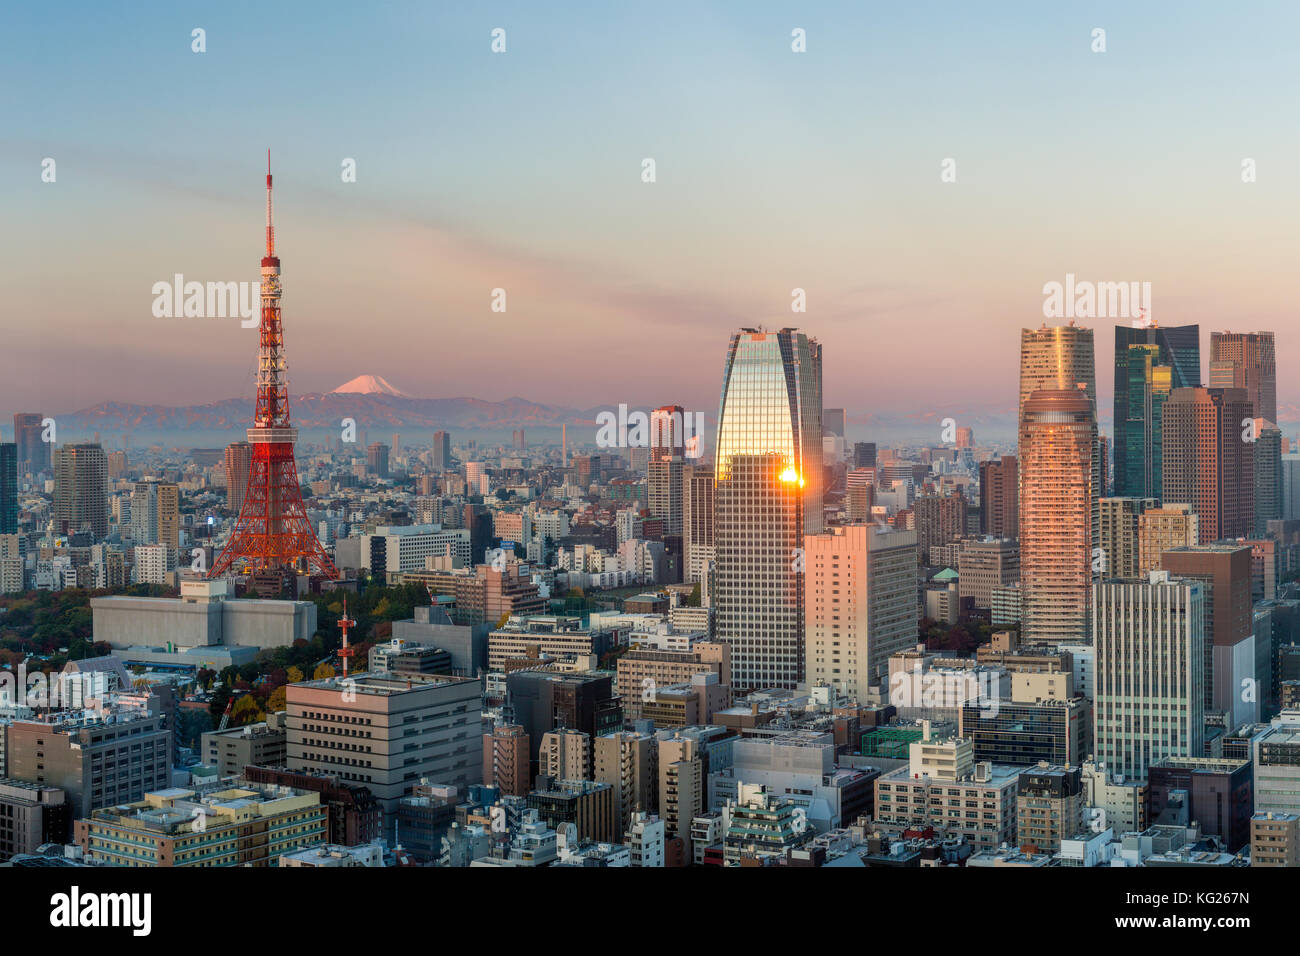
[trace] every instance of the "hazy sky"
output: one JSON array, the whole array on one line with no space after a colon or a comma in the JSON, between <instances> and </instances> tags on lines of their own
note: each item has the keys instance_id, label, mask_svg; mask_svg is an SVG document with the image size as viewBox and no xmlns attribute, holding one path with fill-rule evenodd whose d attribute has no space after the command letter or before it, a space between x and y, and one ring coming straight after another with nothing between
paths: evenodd
<instances>
[{"instance_id":1,"label":"hazy sky","mask_svg":"<svg viewBox=\"0 0 1300 956\"><path fill-rule=\"evenodd\" d=\"M1277 330L1280 403L1300 400L1291 383L1300 162L1297 4L1151 3L737 3L252 3L10 4L0 31L0 309L0 410L69 411L104 400L187 405L251 393L257 335L234 319L155 319L151 286L160 280L255 281L261 253L264 149L272 148L291 389L321 391L370 372L417 396L523 397L567 405L674 402L715 412L728 334L738 325L801 326L825 344L825 405L923 418L1014 407L1018 328L1042 322L1043 284L1071 272L1084 279L1152 282L1154 316L1165 324L1201 323L1205 351L1210 328ZM1096 321L1099 398L1110 408L1113 321ZM806 289L807 314L790 313L792 288ZM507 290L508 312L490 312L492 289ZM1257 161L1258 183L1241 183L1244 157ZM192 28L205 29L207 53L191 53ZM57 182L41 182L42 158L56 159ZM957 183L940 182L941 162L956 159ZM507 52L490 52L494 27L506 29ZM357 160L357 183L341 182L343 159ZM806 30L807 53L791 52L793 28ZM1091 52L1093 28L1106 29L1106 53ZM640 181L645 157L656 161L657 182Z\"/></svg>"}]
</instances>

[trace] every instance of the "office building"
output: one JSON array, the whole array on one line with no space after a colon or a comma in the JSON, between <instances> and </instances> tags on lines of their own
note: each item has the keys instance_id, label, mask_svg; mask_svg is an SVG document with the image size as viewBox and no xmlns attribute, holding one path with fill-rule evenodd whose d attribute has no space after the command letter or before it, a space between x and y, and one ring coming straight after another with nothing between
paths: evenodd
<instances>
[{"instance_id":1,"label":"office building","mask_svg":"<svg viewBox=\"0 0 1300 956\"><path fill-rule=\"evenodd\" d=\"M269 713L265 722L206 732L201 735L201 755L205 765L216 769L219 777L241 777L248 766L284 766L287 754L286 745L287 738L285 712Z\"/></svg>"},{"instance_id":2,"label":"office building","mask_svg":"<svg viewBox=\"0 0 1300 956\"><path fill-rule=\"evenodd\" d=\"M1115 330L1114 420L1114 454L1115 496L1159 497L1161 493L1161 429L1162 408L1172 389L1196 387L1201 384L1198 326L1161 327L1155 324L1141 327L1117 326Z\"/></svg>"},{"instance_id":3,"label":"office building","mask_svg":"<svg viewBox=\"0 0 1300 956\"><path fill-rule=\"evenodd\" d=\"M340 678L307 681L286 685L288 769L334 773L342 780L366 785L378 800L387 820L395 816L399 800L422 775L461 788L482 780L482 748L481 683L477 679L411 674L397 678L368 672Z\"/></svg>"},{"instance_id":4,"label":"office building","mask_svg":"<svg viewBox=\"0 0 1300 956\"><path fill-rule=\"evenodd\" d=\"M29 473L34 474L49 473L51 469L51 451L52 443L45 440L44 416L40 413L16 413L14 417L14 442L17 446L18 470L20 475Z\"/></svg>"},{"instance_id":5,"label":"office building","mask_svg":"<svg viewBox=\"0 0 1300 956\"><path fill-rule=\"evenodd\" d=\"M804 538L807 681L827 685L851 699L862 700L888 675L888 657L915 644L917 629L916 579L917 559L915 531L884 530L874 525L847 525Z\"/></svg>"},{"instance_id":6,"label":"office building","mask_svg":"<svg viewBox=\"0 0 1300 956\"><path fill-rule=\"evenodd\" d=\"M1211 349L1209 369L1209 385L1213 387L1245 389L1252 411L1247 417L1262 418L1272 423L1277 422L1276 363L1274 332L1235 333L1231 332L1211 332Z\"/></svg>"},{"instance_id":7,"label":"office building","mask_svg":"<svg viewBox=\"0 0 1300 956\"><path fill-rule=\"evenodd\" d=\"M543 735L557 729L569 729L584 732L590 740L622 729L623 719L621 704L614 686L614 676L607 672L573 674L530 670L517 670L509 673L506 680L508 700L518 724L523 727L530 741L530 780L541 772L540 753Z\"/></svg>"},{"instance_id":8,"label":"office building","mask_svg":"<svg viewBox=\"0 0 1300 956\"><path fill-rule=\"evenodd\" d=\"M74 824L76 840L88 860L111 866L156 867L276 866L281 856L326 842L326 812L317 793L270 785L238 784L227 789L201 793L183 788L162 789L144 794L143 799L94 811Z\"/></svg>"},{"instance_id":9,"label":"office building","mask_svg":"<svg viewBox=\"0 0 1300 956\"><path fill-rule=\"evenodd\" d=\"M1255 422L1254 463L1254 536L1258 538L1267 535L1269 522L1283 518L1283 504L1282 435L1279 429L1265 419L1257 418Z\"/></svg>"},{"instance_id":10,"label":"office building","mask_svg":"<svg viewBox=\"0 0 1300 956\"><path fill-rule=\"evenodd\" d=\"M18 448L16 444L0 442L0 534L15 534L18 530L17 492L18 488Z\"/></svg>"},{"instance_id":11,"label":"office building","mask_svg":"<svg viewBox=\"0 0 1300 956\"><path fill-rule=\"evenodd\" d=\"M979 467L980 487L980 533L998 538L1015 539L1019 537L1018 502L1019 479L1017 457L1004 455L1000 458L981 462Z\"/></svg>"},{"instance_id":12,"label":"office building","mask_svg":"<svg viewBox=\"0 0 1300 956\"><path fill-rule=\"evenodd\" d=\"M1094 748L1097 760L1114 773L1143 778L1151 765L1168 756L1186 757L1202 754L1205 730L1205 703L1200 689L1204 671L1205 639L1205 596L1201 582L1175 579L1168 570L1152 572L1147 580L1100 580L1093 585L1093 642L1095 649Z\"/></svg>"},{"instance_id":13,"label":"office building","mask_svg":"<svg viewBox=\"0 0 1300 956\"><path fill-rule=\"evenodd\" d=\"M52 715L44 720L15 720L8 726L4 752L9 777L65 791L74 818L80 818L100 807L140 800L145 792L169 785L173 734L160 710L79 711Z\"/></svg>"},{"instance_id":14,"label":"office building","mask_svg":"<svg viewBox=\"0 0 1300 956\"><path fill-rule=\"evenodd\" d=\"M1257 704L1250 695L1244 694L1245 681L1256 678L1251 593L1253 571L1252 550L1247 544L1222 543L1172 549L1162 554L1162 568L1174 577L1202 582L1205 598L1204 659L1201 685L1206 708L1224 712L1232 728L1257 719Z\"/></svg>"},{"instance_id":15,"label":"office building","mask_svg":"<svg viewBox=\"0 0 1300 956\"><path fill-rule=\"evenodd\" d=\"M793 328L773 333L746 328L732 336L726 360L720 404L715 465L714 540L716 551L712 604L715 610L716 636L733 646L733 676L738 688L795 687L804 678L803 589L796 558L805 536L822 530L821 346Z\"/></svg>"},{"instance_id":16,"label":"office building","mask_svg":"<svg viewBox=\"0 0 1300 956\"><path fill-rule=\"evenodd\" d=\"M72 826L71 806L64 791L60 788L0 777L0 862L19 854L33 854L44 844L66 844L70 838Z\"/></svg>"},{"instance_id":17,"label":"office building","mask_svg":"<svg viewBox=\"0 0 1300 956\"><path fill-rule=\"evenodd\" d=\"M1249 536L1254 530L1254 445L1243 440L1243 423L1254 417L1244 389L1174 388L1164 406L1162 500L1165 505L1187 503L1198 517L1202 541Z\"/></svg>"}]
</instances>

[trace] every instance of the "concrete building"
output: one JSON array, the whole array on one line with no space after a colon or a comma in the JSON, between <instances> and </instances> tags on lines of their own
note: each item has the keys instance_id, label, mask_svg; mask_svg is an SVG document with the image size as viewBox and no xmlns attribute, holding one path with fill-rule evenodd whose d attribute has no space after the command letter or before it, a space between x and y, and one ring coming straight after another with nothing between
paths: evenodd
<instances>
[{"instance_id":1,"label":"concrete building","mask_svg":"<svg viewBox=\"0 0 1300 956\"><path fill-rule=\"evenodd\" d=\"M1204 702L1198 690L1204 674L1205 634L1205 599L1201 582L1173 579L1169 571L1151 572L1149 579L1103 580L1093 586L1093 631L1096 656L1096 683L1094 709L1094 747L1097 760L1125 776L1143 777L1152 764L1168 756L1185 757L1202 754L1205 733Z\"/></svg>"},{"instance_id":2,"label":"concrete building","mask_svg":"<svg viewBox=\"0 0 1300 956\"><path fill-rule=\"evenodd\" d=\"M1085 761L1081 768L1081 782L1085 809L1091 829L1098 831L1110 828L1116 833L1141 832L1147 828L1149 822L1148 805L1148 787L1146 781L1126 778L1121 775L1112 777L1103 766L1093 761Z\"/></svg>"},{"instance_id":3,"label":"concrete building","mask_svg":"<svg viewBox=\"0 0 1300 956\"><path fill-rule=\"evenodd\" d=\"M201 656L203 648L220 646L263 648L290 647L297 640L309 641L317 629L316 606L313 602L232 598L225 580L187 580L182 582L180 598L142 598L122 596L95 597L91 599L95 639L120 649L142 646L172 648L177 654L192 648Z\"/></svg>"},{"instance_id":4,"label":"concrete building","mask_svg":"<svg viewBox=\"0 0 1300 956\"><path fill-rule=\"evenodd\" d=\"M659 747L655 736L641 732L618 731L595 738L593 747L595 760L594 779L609 784L614 791L615 813L620 831L628 831L636 813L655 813L658 809L659 787L658 765Z\"/></svg>"},{"instance_id":5,"label":"concrete building","mask_svg":"<svg viewBox=\"0 0 1300 956\"><path fill-rule=\"evenodd\" d=\"M1161 556L1162 567L1174 577L1201 582L1205 595L1204 674L1202 684L1205 708L1226 713L1229 725L1236 726L1258 719L1257 703L1244 693L1245 682L1256 678L1251 593L1253 569L1252 550L1248 545L1226 542L1168 550Z\"/></svg>"},{"instance_id":6,"label":"concrete building","mask_svg":"<svg viewBox=\"0 0 1300 956\"><path fill-rule=\"evenodd\" d=\"M498 725L483 737L483 784L500 789L502 794L523 797L530 791L531 783L528 735L522 726L515 724Z\"/></svg>"},{"instance_id":7,"label":"concrete building","mask_svg":"<svg viewBox=\"0 0 1300 956\"><path fill-rule=\"evenodd\" d=\"M41 845L49 843L64 844L70 839L73 815L65 792L60 788L31 783L10 778L0 778L0 862L17 855L35 853Z\"/></svg>"},{"instance_id":8,"label":"concrete building","mask_svg":"<svg viewBox=\"0 0 1300 956\"><path fill-rule=\"evenodd\" d=\"M80 818L100 807L140 800L144 793L170 784L172 733L161 713L114 709L107 712L83 711L54 714L43 720L15 720L8 725L4 750L8 777L37 784L64 790L74 818Z\"/></svg>"},{"instance_id":9,"label":"concrete building","mask_svg":"<svg viewBox=\"0 0 1300 956\"><path fill-rule=\"evenodd\" d=\"M719 684L725 691L722 707L730 705L730 645L702 640L688 640L688 650L666 650L636 647L619 656L616 666L616 687L623 704L625 720L634 720L641 717L644 704L653 701L658 689L689 682L696 674L709 673L717 675Z\"/></svg>"},{"instance_id":10,"label":"concrete building","mask_svg":"<svg viewBox=\"0 0 1300 956\"><path fill-rule=\"evenodd\" d=\"M260 723L203 733L201 737L201 755L205 765L216 769L220 777L241 776L247 766L283 766L286 760L286 724L284 712L268 714L268 720Z\"/></svg>"},{"instance_id":11,"label":"concrete building","mask_svg":"<svg viewBox=\"0 0 1300 956\"><path fill-rule=\"evenodd\" d=\"M882 530L871 524L833 527L823 534L809 535L804 539L804 569L806 656L805 672L809 681L829 685L848 698L862 700L887 676L889 656L914 644L917 630L916 579L917 557L915 532Z\"/></svg>"},{"instance_id":12,"label":"concrete building","mask_svg":"<svg viewBox=\"0 0 1300 956\"><path fill-rule=\"evenodd\" d=\"M1283 814L1300 814L1300 711L1285 711L1272 721L1268 729L1252 738L1249 756L1253 772L1253 797L1255 811Z\"/></svg>"},{"instance_id":13,"label":"concrete building","mask_svg":"<svg viewBox=\"0 0 1300 956\"><path fill-rule=\"evenodd\" d=\"M1289 813L1269 812L1255 812L1251 819L1251 867L1300 867L1300 816Z\"/></svg>"},{"instance_id":14,"label":"concrete building","mask_svg":"<svg viewBox=\"0 0 1300 956\"><path fill-rule=\"evenodd\" d=\"M1034 852L1054 853L1061 850L1063 841L1074 837L1084 829L1083 794L1080 770L1076 767L1055 767L1043 762L1020 774L1017 787L1017 845L1022 848L1032 847Z\"/></svg>"},{"instance_id":15,"label":"concrete building","mask_svg":"<svg viewBox=\"0 0 1300 956\"><path fill-rule=\"evenodd\" d=\"M1112 577L1137 577L1140 561L1139 527L1141 515L1147 510L1156 508L1160 502L1153 498L1132 498L1111 497L1099 499L1099 537L1098 546L1101 550L1099 574ZM1094 560L1094 568L1099 563Z\"/></svg>"},{"instance_id":16,"label":"concrete building","mask_svg":"<svg viewBox=\"0 0 1300 956\"><path fill-rule=\"evenodd\" d=\"M592 780L592 745L590 736L580 731L568 729L559 729L543 734L539 754L540 773L558 780Z\"/></svg>"},{"instance_id":17,"label":"concrete building","mask_svg":"<svg viewBox=\"0 0 1300 956\"><path fill-rule=\"evenodd\" d=\"M1196 546L1199 542L1199 522L1190 505L1183 503L1145 509L1138 520L1139 558L1135 576L1145 576L1150 570L1163 570L1162 559L1163 552L1179 548Z\"/></svg>"},{"instance_id":18,"label":"concrete building","mask_svg":"<svg viewBox=\"0 0 1300 956\"><path fill-rule=\"evenodd\" d=\"M1020 506L1022 610L1021 633L1025 642L1052 643L1085 639L1088 633L1088 590L1091 581L1097 522L1096 507L1097 491L1094 456L1097 440L1095 404L1084 391L1072 387L1031 393L1022 404L1020 439Z\"/></svg>"},{"instance_id":19,"label":"concrete building","mask_svg":"<svg viewBox=\"0 0 1300 956\"><path fill-rule=\"evenodd\" d=\"M1254 527L1253 443L1242 441L1242 422L1255 417L1245 389L1234 388L1174 388L1163 408L1163 458L1162 501L1166 504L1189 503L1199 520L1201 538L1209 540L1250 536Z\"/></svg>"},{"instance_id":20,"label":"concrete building","mask_svg":"<svg viewBox=\"0 0 1300 956\"><path fill-rule=\"evenodd\" d=\"M963 601L969 598L976 609L991 609L994 589L1018 585L1021 577L1020 550L1017 542L1007 539L988 539L964 542L961 546L958 559L959 595Z\"/></svg>"},{"instance_id":21,"label":"concrete building","mask_svg":"<svg viewBox=\"0 0 1300 956\"><path fill-rule=\"evenodd\" d=\"M1164 757L1149 768L1150 812L1155 823L1163 823L1162 814L1172 825L1197 823L1204 835L1218 838L1229 853L1236 853L1249 842L1253 809L1251 761L1198 756Z\"/></svg>"},{"instance_id":22,"label":"concrete building","mask_svg":"<svg viewBox=\"0 0 1300 956\"><path fill-rule=\"evenodd\" d=\"M482 751L481 682L472 679L414 674L400 678L366 672L354 676L302 682L286 686L288 768L337 774L340 779L367 785L381 805L387 820L397 813L398 802L422 776L462 788L482 780Z\"/></svg>"},{"instance_id":23,"label":"concrete building","mask_svg":"<svg viewBox=\"0 0 1300 956\"><path fill-rule=\"evenodd\" d=\"M320 844L326 840L326 813L318 794L267 785L239 785L201 794L189 789L173 788L146 793L142 800L98 810L75 822L75 838L87 859L113 866L155 867L275 866L281 855Z\"/></svg>"}]
</instances>

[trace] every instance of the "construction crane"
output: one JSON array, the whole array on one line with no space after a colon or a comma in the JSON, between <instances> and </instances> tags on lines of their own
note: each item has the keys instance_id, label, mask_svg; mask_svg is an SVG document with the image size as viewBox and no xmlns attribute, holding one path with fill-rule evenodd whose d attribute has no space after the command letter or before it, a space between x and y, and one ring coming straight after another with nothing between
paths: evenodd
<instances>
[{"instance_id":1,"label":"construction crane","mask_svg":"<svg viewBox=\"0 0 1300 956\"><path fill-rule=\"evenodd\" d=\"M228 727L231 716L233 711L233 707L237 699L242 696L247 691L236 691L231 694L226 708L220 721L218 731L225 731Z\"/></svg>"}]
</instances>

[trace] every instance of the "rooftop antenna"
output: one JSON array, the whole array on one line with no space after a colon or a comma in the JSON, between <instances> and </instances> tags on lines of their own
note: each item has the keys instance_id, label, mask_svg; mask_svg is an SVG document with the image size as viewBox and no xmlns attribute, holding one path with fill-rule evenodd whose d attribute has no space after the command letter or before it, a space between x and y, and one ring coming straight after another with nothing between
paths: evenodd
<instances>
[{"instance_id":1,"label":"rooftop antenna","mask_svg":"<svg viewBox=\"0 0 1300 956\"><path fill-rule=\"evenodd\" d=\"M349 660L356 652L349 645L348 632L350 628L356 625L356 621L348 617L347 612L346 593L344 599L343 615L338 622L343 635L342 640L342 647L338 654L342 658L343 674L344 679L348 678Z\"/></svg>"}]
</instances>

